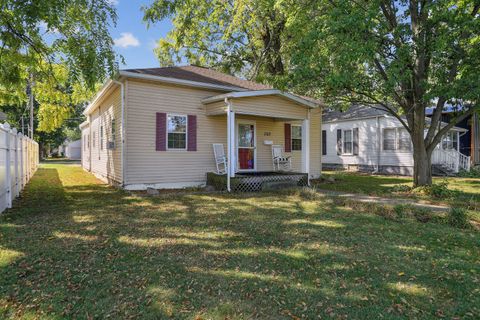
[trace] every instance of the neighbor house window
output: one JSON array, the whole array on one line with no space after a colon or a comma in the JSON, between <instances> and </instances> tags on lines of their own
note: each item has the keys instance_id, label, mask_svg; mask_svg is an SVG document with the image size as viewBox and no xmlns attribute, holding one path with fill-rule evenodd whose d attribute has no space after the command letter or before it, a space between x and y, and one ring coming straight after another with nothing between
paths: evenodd
<instances>
[{"instance_id":1,"label":"neighbor house window","mask_svg":"<svg viewBox=\"0 0 480 320\"><path fill-rule=\"evenodd\" d=\"M168 132L167 143L168 149L176 149L185 150L187 143L187 116L177 115L168 115L167 122L167 128Z\"/></svg>"},{"instance_id":2,"label":"neighbor house window","mask_svg":"<svg viewBox=\"0 0 480 320\"><path fill-rule=\"evenodd\" d=\"M443 137L442 142L442 148L445 150L451 150L453 149L458 150L458 146L457 139L458 132L450 131Z\"/></svg>"},{"instance_id":3,"label":"neighbor house window","mask_svg":"<svg viewBox=\"0 0 480 320\"><path fill-rule=\"evenodd\" d=\"M346 154L353 154L353 137L352 130L344 130L343 132L344 136L343 141L343 153Z\"/></svg>"},{"instance_id":4,"label":"neighbor house window","mask_svg":"<svg viewBox=\"0 0 480 320\"><path fill-rule=\"evenodd\" d=\"M326 130L322 130L322 155L327 155L327 132Z\"/></svg>"},{"instance_id":5,"label":"neighbor house window","mask_svg":"<svg viewBox=\"0 0 480 320\"><path fill-rule=\"evenodd\" d=\"M291 142L292 150L302 150L302 127L299 125L292 125L291 128L291 136L292 144Z\"/></svg>"},{"instance_id":6,"label":"neighbor house window","mask_svg":"<svg viewBox=\"0 0 480 320\"><path fill-rule=\"evenodd\" d=\"M387 150L410 151L411 149L411 141L410 136L408 132L405 128L388 128L383 130L383 150Z\"/></svg>"},{"instance_id":7,"label":"neighbor house window","mask_svg":"<svg viewBox=\"0 0 480 320\"><path fill-rule=\"evenodd\" d=\"M398 150L403 151L410 151L411 149L411 140L410 136L408 132L405 128L398 128L397 131Z\"/></svg>"}]
</instances>

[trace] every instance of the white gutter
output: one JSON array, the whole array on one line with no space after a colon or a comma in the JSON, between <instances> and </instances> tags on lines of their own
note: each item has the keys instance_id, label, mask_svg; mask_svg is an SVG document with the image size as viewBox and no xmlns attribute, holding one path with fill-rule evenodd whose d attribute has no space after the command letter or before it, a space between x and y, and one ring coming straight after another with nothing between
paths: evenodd
<instances>
[{"instance_id":1,"label":"white gutter","mask_svg":"<svg viewBox=\"0 0 480 320\"><path fill-rule=\"evenodd\" d=\"M220 85L202 82L193 81L189 80L184 80L175 78L158 76L138 73L126 71L120 71L119 74L126 77L147 80L158 81L168 83L177 84L195 87L212 89L216 89L224 91L248 91L247 89L239 87L234 86Z\"/></svg>"},{"instance_id":2,"label":"white gutter","mask_svg":"<svg viewBox=\"0 0 480 320\"><path fill-rule=\"evenodd\" d=\"M380 162L381 152L381 139L380 120L379 122L380 116L376 116L376 124L377 144L377 161L375 170L373 171L374 175L375 173L379 173Z\"/></svg>"},{"instance_id":3,"label":"white gutter","mask_svg":"<svg viewBox=\"0 0 480 320\"><path fill-rule=\"evenodd\" d=\"M126 169L125 166L125 112L125 95L124 84L121 82L116 80L112 80L112 82L120 86L121 92L121 144L122 148L121 155L122 179L122 186L125 186L126 177L125 176Z\"/></svg>"},{"instance_id":4,"label":"white gutter","mask_svg":"<svg viewBox=\"0 0 480 320\"><path fill-rule=\"evenodd\" d=\"M298 96L289 93L283 92L277 89L268 89L266 90L253 90L238 92L232 92L211 97L206 98L202 100L202 104L206 104L223 100L227 98L239 98L252 97L272 95L277 95L282 96L297 103L307 106L311 108L316 108L320 106L320 105L307 100Z\"/></svg>"},{"instance_id":5,"label":"white gutter","mask_svg":"<svg viewBox=\"0 0 480 320\"><path fill-rule=\"evenodd\" d=\"M87 116L88 114L92 112L94 107L99 99L101 98L114 82L115 81L110 79L108 80L107 80L100 90L95 96L91 102L83 112L83 114Z\"/></svg>"}]
</instances>

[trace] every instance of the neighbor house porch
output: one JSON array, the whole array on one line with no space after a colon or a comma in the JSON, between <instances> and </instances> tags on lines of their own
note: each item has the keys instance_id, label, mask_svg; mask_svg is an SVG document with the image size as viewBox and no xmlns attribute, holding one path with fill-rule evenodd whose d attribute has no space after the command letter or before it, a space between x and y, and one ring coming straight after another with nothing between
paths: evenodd
<instances>
[{"instance_id":1,"label":"neighbor house porch","mask_svg":"<svg viewBox=\"0 0 480 320\"><path fill-rule=\"evenodd\" d=\"M223 123L226 129L225 155L227 164L227 168L224 179L220 178L215 181L225 181L227 191L255 191L263 189L266 185L281 184L287 185L288 180L295 184L308 184L309 177L316 177L320 176L321 160L320 150L321 142L321 112L315 103L292 95L282 93L277 90L263 90L259 91L236 92L203 99L207 116L219 119L218 123ZM291 165L287 170L275 170L272 154L272 146L281 146L285 157L290 157ZM249 180L252 187L238 187L238 182L243 184ZM207 182L213 181L211 174Z\"/></svg>"}]
</instances>

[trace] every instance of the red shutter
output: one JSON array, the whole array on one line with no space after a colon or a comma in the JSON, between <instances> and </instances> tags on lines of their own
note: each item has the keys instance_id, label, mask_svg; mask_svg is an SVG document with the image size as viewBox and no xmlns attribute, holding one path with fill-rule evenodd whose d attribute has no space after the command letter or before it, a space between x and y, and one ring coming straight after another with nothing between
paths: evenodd
<instances>
[{"instance_id":1,"label":"red shutter","mask_svg":"<svg viewBox=\"0 0 480 320\"><path fill-rule=\"evenodd\" d=\"M166 113L156 113L156 151L166 151L166 130L167 132L166 126L167 118Z\"/></svg>"},{"instance_id":2,"label":"red shutter","mask_svg":"<svg viewBox=\"0 0 480 320\"><path fill-rule=\"evenodd\" d=\"M287 152L291 152L291 124L285 122L284 127L285 140L284 151Z\"/></svg>"},{"instance_id":3,"label":"red shutter","mask_svg":"<svg viewBox=\"0 0 480 320\"><path fill-rule=\"evenodd\" d=\"M187 143L188 141L187 150L190 151L197 151L197 116L195 115L188 115L187 120Z\"/></svg>"}]
</instances>

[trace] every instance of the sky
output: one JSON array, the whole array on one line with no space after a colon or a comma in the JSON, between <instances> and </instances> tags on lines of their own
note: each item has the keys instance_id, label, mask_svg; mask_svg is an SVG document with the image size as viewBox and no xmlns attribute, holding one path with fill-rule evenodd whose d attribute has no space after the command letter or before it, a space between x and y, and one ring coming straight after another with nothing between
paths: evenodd
<instances>
[{"instance_id":1,"label":"sky","mask_svg":"<svg viewBox=\"0 0 480 320\"><path fill-rule=\"evenodd\" d=\"M172 26L170 21L163 21L149 27L143 21L143 12L141 9L142 5L149 5L154 0L110 0L116 6L118 18L116 27L112 26L110 31L115 43L114 48L116 52L124 57L126 65L120 65L120 69L158 67L159 63L153 51L158 40L166 35Z\"/></svg>"}]
</instances>

